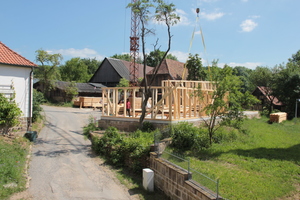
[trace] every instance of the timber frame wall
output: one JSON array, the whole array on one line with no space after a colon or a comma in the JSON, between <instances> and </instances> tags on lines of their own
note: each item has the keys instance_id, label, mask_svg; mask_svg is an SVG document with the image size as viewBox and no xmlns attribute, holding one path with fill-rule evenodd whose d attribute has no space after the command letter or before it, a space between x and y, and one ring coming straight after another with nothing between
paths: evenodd
<instances>
[{"instance_id":1,"label":"timber frame wall","mask_svg":"<svg viewBox=\"0 0 300 200\"><path fill-rule=\"evenodd\" d=\"M214 85L208 81L166 80L168 81L162 81L162 86L152 86L151 89L152 96L149 100L147 106L147 114L145 119L170 121L192 119L198 118L206 115L202 110L207 104L211 104L213 100L212 96L214 89ZM141 104L143 100L143 95L144 87L108 87L106 88L102 88L102 99L105 103L102 110L102 116L115 118L139 118L141 114ZM131 102L131 117L126 114L126 98ZM201 98L196 94L200 87L203 97ZM120 103L120 100L124 100L124 103Z\"/></svg>"}]
</instances>

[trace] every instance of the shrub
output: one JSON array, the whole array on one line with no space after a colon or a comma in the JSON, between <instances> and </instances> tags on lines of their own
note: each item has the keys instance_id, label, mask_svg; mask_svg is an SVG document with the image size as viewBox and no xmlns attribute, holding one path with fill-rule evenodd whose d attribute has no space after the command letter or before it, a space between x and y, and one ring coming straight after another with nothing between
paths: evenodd
<instances>
[{"instance_id":1,"label":"shrub","mask_svg":"<svg viewBox=\"0 0 300 200\"><path fill-rule=\"evenodd\" d=\"M198 149L207 148L209 145L209 141L207 135L206 130L200 129L187 122L180 122L172 127L172 136L171 134L172 140L172 146L179 150L184 151L194 149Z\"/></svg>"},{"instance_id":2,"label":"shrub","mask_svg":"<svg viewBox=\"0 0 300 200\"><path fill-rule=\"evenodd\" d=\"M5 134L7 134L11 128L19 124L19 117L20 117L22 112L15 102L13 98L9 99L8 99L0 93L0 133Z\"/></svg>"},{"instance_id":3,"label":"shrub","mask_svg":"<svg viewBox=\"0 0 300 200\"><path fill-rule=\"evenodd\" d=\"M144 132L150 132L155 130L155 128L153 124L147 121L146 121L144 122L143 122L141 131L142 130Z\"/></svg>"},{"instance_id":4,"label":"shrub","mask_svg":"<svg viewBox=\"0 0 300 200\"><path fill-rule=\"evenodd\" d=\"M44 95L40 92L38 92L38 91L34 89L33 91L33 95L32 110L32 122L36 122L37 120L37 119L41 118L41 113L39 113L43 110L41 106L40 105L46 102L44 98Z\"/></svg>"}]
</instances>

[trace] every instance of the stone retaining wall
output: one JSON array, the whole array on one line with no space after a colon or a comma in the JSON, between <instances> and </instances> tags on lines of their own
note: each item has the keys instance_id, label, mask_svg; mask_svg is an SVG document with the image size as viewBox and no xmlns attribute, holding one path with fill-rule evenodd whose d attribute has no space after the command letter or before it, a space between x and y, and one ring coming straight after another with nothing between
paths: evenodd
<instances>
[{"instance_id":1,"label":"stone retaining wall","mask_svg":"<svg viewBox=\"0 0 300 200\"><path fill-rule=\"evenodd\" d=\"M212 191L208 192L208 188L207 190L202 189L199 184L189 179L189 175L187 171L181 168L171 164L159 158L156 153L152 152L150 154L150 167L154 172L154 183L155 187L163 191L170 199L175 200L213 200L217 199L217 195L213 193ZM220 200L223 198L219 197L218 199Z\"/></svg>"}]
</instances>

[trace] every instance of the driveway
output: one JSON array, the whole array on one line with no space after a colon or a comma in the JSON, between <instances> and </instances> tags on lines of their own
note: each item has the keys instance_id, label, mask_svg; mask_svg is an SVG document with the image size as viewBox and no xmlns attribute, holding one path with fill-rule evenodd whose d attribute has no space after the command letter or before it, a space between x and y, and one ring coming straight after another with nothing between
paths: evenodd
<instances>
[{"instance_id":1,"label":"driveway","mask_svg":"<svg viewBox=\"0 0 300 200\"><path fill-rule=\"evenodd\" d=\"M39 134L37 140L32 149L32 156L29 169L29 176L31 177L30 186L28 191L32 199L55 200L81 199L126 200L134 199L129 194L128 189L121 185L113 175L111 171L103 165L103 161L92 153L90 141L85 139L82 133L83 126L87 124L90 116L96 117L100 118L100 112L89 109L69 108L59 107L43 106L46 117L46 122L45 126Z\"/></svg>"}]
</instances>

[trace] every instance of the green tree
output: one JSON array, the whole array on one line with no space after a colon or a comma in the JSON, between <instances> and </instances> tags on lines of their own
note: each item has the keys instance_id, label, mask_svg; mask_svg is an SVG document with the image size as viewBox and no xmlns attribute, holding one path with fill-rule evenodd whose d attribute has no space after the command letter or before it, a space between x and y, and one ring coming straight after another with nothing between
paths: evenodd
<instances>
[{"instance_id":1,"label":"green tree","mask_svg":"<svg viewBox=\"0 0 300 200\"><path fill-rule=\"evenodd\" d=\"M267 107L266 108L268 111L268 115L272 113L274 100L275 100L276 94L274 93L275 87L276 82L274 78L275 77L275 73L273 69L266 67L255 67L257 68L253 71L252 72L250 78L253 85L258 86L263 86L263 88L265 95L269 100L263 102L263 107Z\"/></svg>"},{"instance_id":2,"label":"green tree","mask_svg":"<svg viewBox=\"0 0 300 200\"><path fill-rule=\"evenodd\" d=\"M245 93L246 91L253 92L256 86L251 82L250 77L253 70L245 67L243 66L238 66L234 67L234 72L233 70L234 75L239 76L242 82L241 88L241 92Z\"/></svg>"},{"instance_id":3,"label":"green tree","mask_svg":"<svg viewBox=\"0 0 300 200\"><path fill-rule=\"evenodd\" d=\"M99 67L102 61L99 61L95 59L97 58L90 59L92 58L85 58L80 60L86 65L88 69L88 73L89 77L92 77L96 71Z\"/></svg>"},{"instance_id":4,"label":"green tree","mask_svg":"<svg viewBox=\"0 0 300 200\"><path fill-rule=\"evenodd\" d=\"M66 94L65 98L65 102L70 101L77 95L78 95L78 87L77 89L76 84L73 80L72 83L71 81L65 89Z\"/></svg>"},{"instance_id":5,"label":"green tree","mask_svg":"<svg viewBox=\"0 0 300 200\"><path fill-rule=\"evenodd\" d=\"M203 67L201 59L198 54L195 54L194 56L191 54L190 53L186 66L187 70L188 68L188 73L187 80L193 80L204 81L206 78L206 73L204 68Z\"/></svg>"},{"instance_id":6,"label":"green tree","mask_svg":"<svg viewBox=\"0 0 300 200\"><path fill-rule=\"evenodd\" d=\"M210 144L212 144L214 135L217 129L222 125L230 125L239 128L244 117L243 113L244 109L253 104L258 100L248 92L244 94L240 91L241 87L241 82L239 78L233 74L233 69L230 67L225 65L224 68L220 69L216 66L212 67L209 74L210 80L212 82L214 89L210 95L212 101L204 106L203 110L209 118L204 120L207 128L210 140ZM198 94L201 99L205 99L205 93L199 87Z\"/></svg>"},{"instance_id":7,"label":"green tree","mask_svg":"<svg viewBox=\"0 0 300 200\"><path fill-rule=\"evenodd\" d=\"M140 126L141 128L145 117L146 109L147 102L151 95L151 86L162 63L168 54L170 50L171 46L171 39L172 37L170 29L173 25L177 23L180 18L175 12L176 10L174 4L167 4L162 0L152 0L154 1L146 0L140 0L133 3L129 3L127 7L131 8L133 12L137 17L140 25L140 29L141 47L143 59L143 69L144 73L143 76L145 81L144 86L144 95L145 97L142 103L142 114L139 120ZM151 18L150 16L151 12L150 9L154 7L155 19L156 21L165 24L167 28L168 40L167 44L167 48L165 52L159 61L157 66L155 66L153 70L153 74L149 82L146 78L147 57L146 52L146 36L153 33L152 29L148 27L148 22Z\"/></svg>"},{"instance_id":8,"label":"green tree","mask_svg":"<svg viewBox=\"0 0 300 200\"><path fill-rule=\"evenodd\" d=\"M285 105L285 110L288 114L288 117L291 118L295 116L295 109L296 99L300 99L300 67L294 59L289 59L290 61L285 65L280 65L276 67L276 69L277 73L275 74L274 81L275 84L274 89L274 93L279 100ZM299 113L299 109L298 112L296 113Z\"/></svg>"},{"instance_id":9,"label":"green tree","mask_svg":"<svg viewBox=\"0 0 300 200\"><path fill-rule=\"evenodd\" d=\"M126 61L130 62L131 60L130 54L115 54L112 56L110 57L113 58Z\"/></svg>"},{"instance_id":10,"label":"green tree","mask_svg":"<svg viewBox=\"0 0 300 200\"><path fill-rule=\"evenodd\" d=\"M60 79L60 75L57 67L59 66L63 58L60 54L50 54L46 51L40 49L36 51L36 61L40 63L39 67L35 69L34 74L35 72L35 78L39 79L39 83L41 84L42 90L46 98L49 98L50 93L49 93L52 88L53 88L55 81Z\"/></svg>"},{"instance_id":11,"label":"green tree","mask_svg":"<svg viewBox=\"0 0 300 200\"><path fill-rule=\"evenodd\" d=\"M158 65L160 60L161 60L165 53L164 51L160 51L159 49L155 49L155 50L150 52L149 55L146 55L146 62L148 66L155 67ZM177 57L171 54L167 54L166 58L169 59L175 60L178 61Z\"/></svg>"},{"instance_id":12,"label":"green tree","mask_svg":"<svg viewBox=\"0 0 300 200\"><path fill-rule=\"evenodd\" d=\"M67 61L66 61L65 65L60 66L59 69L61 77L62 80L65 81L69 82L73 81L78 82L86 82L89 80L88 67L78 56L77 58L73 58Z\"/></svg>"},{"instance_id":13,"label":"green tree","mask_svg":"<svg viewBox=\"0 0 300 200\"><path fill-rule=\"evenodd\" d=\"M10 129L18 124L19 124L19 117L20 117L22 112L15 102L14 97L9 98L9 99L4 96L4 95L0 93L0 130L2 134L8 134L8 133Z\"/></svg>"},{"instance_id":14,"label":"green tree","mask_svg":"<svg viewBox=\"0 0 300 200\"><path fill-rule=\"evenodd\" d=\"M116 87L129 87L130 83L129 82L126 78L121 78L119 83L118 83Z\"/></svg>"}]
</instances>

